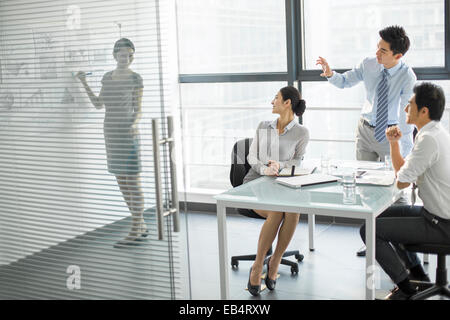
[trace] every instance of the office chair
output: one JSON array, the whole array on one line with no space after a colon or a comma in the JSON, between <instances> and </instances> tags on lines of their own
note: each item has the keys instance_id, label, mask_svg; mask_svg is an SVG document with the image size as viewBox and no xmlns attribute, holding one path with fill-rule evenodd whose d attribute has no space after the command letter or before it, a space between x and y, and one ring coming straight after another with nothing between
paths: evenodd
<instances>
[{"instance_id":1,"label":"office chair","mask_svg":"<svg viewBox=\"0 0 450 320\"><path fill-rule=\"evenodd\" d=\"M446 255L450 255L450 245L430 244L415 244L413 245L405 245L405 249L412 252L418 252L426 254L437 254L437 261L436 278L435 283L423 282L418 282L419 288L421 291L410 298L412 300L421 300L437 295L443 295L450 298L450 291L448 287L446 264Z\"/></svg>"},{"instance_id":2,"label":"office chair","mask_svg":"<svg viewBox=\"0 0 450 320\"><path fill-rule=\"evenodd\" d=\"M251 137L236 142L233 148L232 155L232 163L230 173L230 181L233 187L236 187L243 184L243 180L245 176L251 168L247 160L247 156L249 152L249 148L252 141ZM254 261L256 258L256 254L249 255L235 256L231 257L231 264L233 268L237 268L239 264L239 261ZM298 274L299 270L298 263L286 259L282 259L280 264L290 266L292 274ZM261 219L265 219L251 210L238 208L237 212L242 215L247 217ZM295 256L295 257L299 263L303 260L304 256L300 254L298 250L294 251L286 251L283 255L283 257ZM272 248L270 248L263 263L266 264L272 252Z\"/></svg>"}]
</instances>

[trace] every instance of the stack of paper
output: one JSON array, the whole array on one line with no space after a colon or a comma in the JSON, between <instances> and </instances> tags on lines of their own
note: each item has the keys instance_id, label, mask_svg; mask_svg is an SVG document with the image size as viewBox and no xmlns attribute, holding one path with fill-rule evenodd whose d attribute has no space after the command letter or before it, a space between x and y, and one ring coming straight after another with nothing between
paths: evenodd
<instances>
[{"instance_id":1,"label":"stack of paper","mask_svg":"<svg viewBox=\"0 0 450 320\"><path fill-rule=\"evenodd\" d=\"M384 162L363 161L357 161L357 168L362 169L375 170L384 168L385 166Z\"/></svg>"}]
</instances>

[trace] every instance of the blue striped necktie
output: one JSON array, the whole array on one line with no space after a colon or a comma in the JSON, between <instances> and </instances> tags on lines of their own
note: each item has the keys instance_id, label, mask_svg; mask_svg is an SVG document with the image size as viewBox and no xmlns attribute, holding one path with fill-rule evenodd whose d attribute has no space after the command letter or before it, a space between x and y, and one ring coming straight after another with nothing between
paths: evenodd
<instances>
[{"instance_id":1,"label":"blue striped necktie","mask_svg":"<svg viewBox=\"0 0 450 320\"><path fill-rule=\"evenodd\" d=\"M377 92L377 98L378 96L377 105L376 123L375 132L375 139L379 142L383 142L385 139L385 131L387 127L388 117L388 96L389 90L387 82L388 73L387 69L383 69L382 78L378 85Z\"/></svg>"}]
</instances>

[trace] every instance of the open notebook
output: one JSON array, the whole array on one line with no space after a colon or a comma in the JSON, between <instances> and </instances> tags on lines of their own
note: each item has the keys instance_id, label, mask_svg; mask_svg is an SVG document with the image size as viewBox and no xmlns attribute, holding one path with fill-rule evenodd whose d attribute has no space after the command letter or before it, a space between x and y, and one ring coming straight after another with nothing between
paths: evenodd
<instances>
[{"instance_id":1,"label":"open notebook","mask_svg":"<svg viewBox=\"0 0 450 320\"><path fill-rule=\"evenodd\" d=\"M290 177L280 177L276 179L276 182L289 187L294 188L299 188L305 186L319 184L323 183L334 182L338 180L338 177L333 176L329 175L319 174L311 174L307 175L298 176Z\"/></svg>"},{"instance_id":2,"label":"open notebook","mask_svg":"<svg viewBox=\"0 0 450 320\"><path fill-rule=\"evenodd\" d=\"M308 175L312 173L316 168L317 167L305 168L295 167L294 176ZM283 177L292 176L292 168L284 168L279 172L279 176Z\"/></svg>"}]
</instances>

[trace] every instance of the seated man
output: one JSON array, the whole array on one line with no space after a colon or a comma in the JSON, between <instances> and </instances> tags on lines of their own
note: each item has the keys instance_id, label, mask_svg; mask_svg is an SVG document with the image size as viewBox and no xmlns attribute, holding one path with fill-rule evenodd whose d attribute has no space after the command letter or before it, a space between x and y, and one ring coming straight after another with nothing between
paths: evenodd
<instances>
[{"instance_id":1,"label":"seated man","mask_svg":"<svg viewBox=\"0 0 450 320\"><path fill-rule=\"evenodd\" d=\"M445 106L445 98L442 88L431 83L421 83L414 88L414 94L405 109L408 124L413 124L417 127L418 131L412 152L404 159L400 154L399 141L402 135L398 127L391 127L386 130L386 136L390 144L392 163L397 176L396 185L399 189L407 188L411 183L416 184L419 190L419 195L423 202L423 206L414 206L415 193L413 184L413 206L391 206L376 219L376 259L382 268L397 285L385 299L394 300L408 299L418 291L412 280L423 280L428 278L423 269L417 254L404 250L403 244L418 244L425 243L450 244L450 135L439 122L443 114ZM365 225L360 230L361 237L365 242Z\"/></svg>"}]
</instances>

